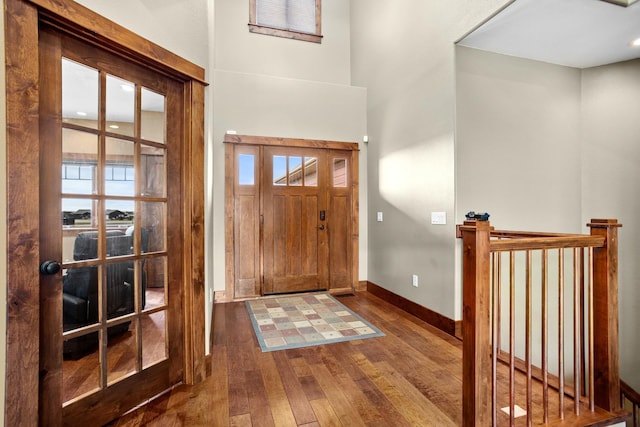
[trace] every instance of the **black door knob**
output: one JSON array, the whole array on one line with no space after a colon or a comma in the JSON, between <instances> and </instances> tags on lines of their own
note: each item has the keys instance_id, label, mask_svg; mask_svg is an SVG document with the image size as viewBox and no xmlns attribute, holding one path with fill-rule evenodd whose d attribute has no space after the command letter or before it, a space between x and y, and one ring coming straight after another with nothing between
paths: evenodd
<instances>
[{"instance_id":1,"label":"black door knob","mask_svg":"<svg viewBox=\"0 0 640 427\"><path fill-rule=\"evenodd\" d=\"M58 273L61 269L61 265L57 262L52 260L48 260L43 262L42 262L40 266L40 273L48 275L52 275Z\"/></svg>"}]
</instances>

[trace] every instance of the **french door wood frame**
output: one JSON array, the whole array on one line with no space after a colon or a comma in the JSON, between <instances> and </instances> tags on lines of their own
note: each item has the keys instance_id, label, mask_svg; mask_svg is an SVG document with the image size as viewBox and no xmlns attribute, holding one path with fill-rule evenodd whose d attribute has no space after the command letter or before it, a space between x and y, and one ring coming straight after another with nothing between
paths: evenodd
<instances>
[{"instance_id":1,"label":"french door wood frame","mask_svg":"<svg viewBox=\"0 0 640 427\"><path fill-rule=\"evenodd\" d=\"M236 214L235 206L236 196L235 192L236 168L236 150L248 150L257 155L262 147L284 147L331 150L339 150L344 152L350 163L350 181L351 199L349 208L351 217L350 236L351 285L338 288L328 288L330 292L339 294L353 292L358 284L359 274L358 270L359 236L358 216L359 212L359 199L358 160L359 150L358 143L318 140L272 137L226 134L224 139L225 147L225 274L225 295L216 301L231 301L239 299L236 295L236 272L235 223L234 218ZM250 260L255 259L260 269L258 283L253 285L255 290L251 297L262 295L263 255L260 250L260 254L247 254L245 258ZM263 160L258 158L257 163L262 164ZM261 195L263 190L258 190Z\"/></svg>"},{"instance_id":2,"label":"french door wood frame","mask_svg":"<svg viewBox=\"0 0 640 427\"><path fill-rule=\"evenodd\" d=\"M6 155L7 299L5 405L4 424L9 425L34 426L39 424L39 350L45 337L40 337L39 210L39 165L42 160L39 154L39 89L38 36L40 23L45 23L85 41L94 44L179 81L184 85L183 118L184 127L182 161L183 221L179 224L184 244L184 270L182 282L185 361L183 383L196 384L206 376L204 324L204 92L206 84L203 69L177 56L70 0L5 0L6 120Z\"/></svg>"}]
</instances>

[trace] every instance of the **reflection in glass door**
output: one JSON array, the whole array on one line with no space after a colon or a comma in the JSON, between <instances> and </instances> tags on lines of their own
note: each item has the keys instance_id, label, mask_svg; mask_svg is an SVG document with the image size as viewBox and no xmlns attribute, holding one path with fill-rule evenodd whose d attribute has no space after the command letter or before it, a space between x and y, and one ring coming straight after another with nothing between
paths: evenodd
<instances>
[{"instance_id":1,"label":"reflection in glass door","mask_svg":"<svg viewBox=\"0 0 640 427\"><path fill-rule=\"evenodd\" d=\"M169 307L168 295L167 222L167 183L166 96L141 84L63 57L62 62L62 150L61 179L62 263L63 379L62 402L66 404L114 384L168 358L167 326Z\"/></svg>"}]
</instances>

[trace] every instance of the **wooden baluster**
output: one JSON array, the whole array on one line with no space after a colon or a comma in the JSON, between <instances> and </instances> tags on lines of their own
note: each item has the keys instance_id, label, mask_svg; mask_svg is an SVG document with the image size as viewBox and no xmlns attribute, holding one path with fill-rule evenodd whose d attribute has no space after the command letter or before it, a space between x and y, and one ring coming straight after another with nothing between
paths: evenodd
<instances>
[{"instance_id":1,"label":"wooden baluster","mask_svg":"<svg viewBox=\"0 0 640 427\"><path fill-rule=\"evenodd\" d=\"M548 372L548 252L546 249L542 251L542 270L541 274L542 280L542 349L542 355L543 395L543 422L546 424L549 420L549 395Z\"/></svg>"},{"instance_id":2,"label":"wooden baluster","mask_svg":"<svg viewBox=\"0 0 640 427\"><path fill-rule=\"evenodd\" d=\"M618 228L622 226L615 219L592 219L588 225L591 229L591 235L603 236L605 240L604 247L594 248L594 359L595 387L595 404L603 409L613 412L620 410L619 342L618 329Z\"/></svg>"},{"instance_id":3,"label":"wooden baluster","mask_svg":"<svg viewBox=\"0 0 640 427\"><path fill-rule=\"evenodd\" d=\"M526 331L525 336L526 334L526 375L527 379L526 386L526 405L527 417L526 422L529 427L532 425L532 414L533 410L532 403L532 349L531 351L532 332L532 255L531 251L526 251L526 323L525 327Z\"/></svg>"},{"instance_id":4,"label":"wooden baluster","mask_svg":"<svg viewBox=\"0 0 640 427\"><path fill-rule=\"evenodd\" d=\"M515 426L515 343L515 251L510 251L509 281L510 285L509 302L509 372L509 390L510 426Z\"/></svg>"},{"instance_id":5,"label":"wooden baluster","mask_svg":"<svg viewBox=\"0 0 640 427\"><path fill-rule=\"evenodd\" d=\"M497 413L498 409L497 404L497 363L499 350L499 324L500 318L499 314L500 310L500 277L501 273L500 268L500 262L501 252L491 252L492 266L492 278L493 284L492 295L493 299L492 310L492 388L492 425L497 427Z\"/></svg>"},{"instance_id":6,"label":"wooden baluster","mask_svg":"<svg viewBox=\"0 0 640 427\"><path fill-rule=\"evenodd\" d=\"M581 270L579 260L579 252L578 248L573 248L573 265L574 269L573 274L574 283L573 292L573 311L574 317L573 321L574 327L573 333L574 341L574 346L573 350L574 358L574 414L580 415L581 382L582 380L581 365L581 332L581 304L580 300L581 278L580 280Z\"/></svg>"},{"instance_id":7,"label":"wooden baluster","mask_svg":"<svg viewBox=\"0 0 640 427\"><path fill-rule=\"evenodd\" d=\"M565 408L564 401L564 387L565 383L564 360L564 253L563 249L559 249L558 262L558 312L558 378L559 382L558 393L560 418L564 421L564 412Z\"/></svg>"},{"instance_id":8,"label":"wooden baluster","mask_svg":"<svg viewBox=\"0 0 640 427\"><path fill-rule=\"evenodd\" d=\"M490 307L491 303L490 294L490 235L491 227L488 221L465 221L463 225L459 227L463 241L463 329L463 426L487 426L492 424L492 403L489 401L492 395L488 389L491 384L491 349L490 344L491 338Z\"/></svg>"},{"instance_id":9,"label":"wooden baluster","mask_svg":"<svg viewBox=\"0 0 640 427\"><path fill-rule=\"evenodd\" d=\"M594 396L595 392L594 383L594 325L593 321L594 317L593 280L594 282L593 273L593 248L589 248L588 255L588 321L589 337L588 335L589 342L588 351L589 363L588 361L589 369L588 377L589 395L589 407L590 411L595 411L595 401Z\"/></svg>"}]
</instances>

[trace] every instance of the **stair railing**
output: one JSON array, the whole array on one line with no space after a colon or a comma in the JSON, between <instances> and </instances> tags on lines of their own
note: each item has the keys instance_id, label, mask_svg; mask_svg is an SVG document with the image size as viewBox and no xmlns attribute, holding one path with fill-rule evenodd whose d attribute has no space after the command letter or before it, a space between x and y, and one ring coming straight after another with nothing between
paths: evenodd
<instances>
[{"instance_id":1,"label":"stair railing","mask_svg":"<svg viewBox=\"0 0 640 427\"><path fill-rule=\"evenodd\" d=\"M640 427L640 394L627 384L623 381L620 382L621 398L621 405L625 410L629 411L632 415L631 419L627 421L627 427Z\"/></svg>"},{"instance_id":2,"label":"stair railing","mask_svg":"<svg viewBox=\"0 0 640 427\"><path fill-rule=\"evenodd\" d=\"M618 352L618 290L617 267L618 262L617 233L620 226L616 220L593 219L588 225L591 231L589 235L504 231L495 231L488 221L467 221L456 230L463 247L463 426L498 426L499 400L504 401L504 394L498 395L498 387L508 388L507 411L510 425L515 425L517 399L525 408L527 425L532 425L535 412L538 418L536 422L549 422L550 406L549 387L557 391L557 418L563 420L569 405L577 418L583 410L594 412L596 406L613 414L621 410ZM516 348L516 317L524 317L524 344ZM532 338L534 310L540 319L536 339ZM542 388L541 398L533 399L533 383ZM534 304L533 291L542 298L539 305ZM534 364L533 347L539 350L538 359ZM506 362L508 374L499 373ZM550 366L549 354L558 362ZM567 354L571 355L572 364L564 360ZM516 396L516 381L520 385ZM572 338L565 343L566 334ZM519 350L524 355L515 357ZM515 305L523 299L526 303ZM508 385L503 384L506 376Z\"/></svg>"}]
</instances>

